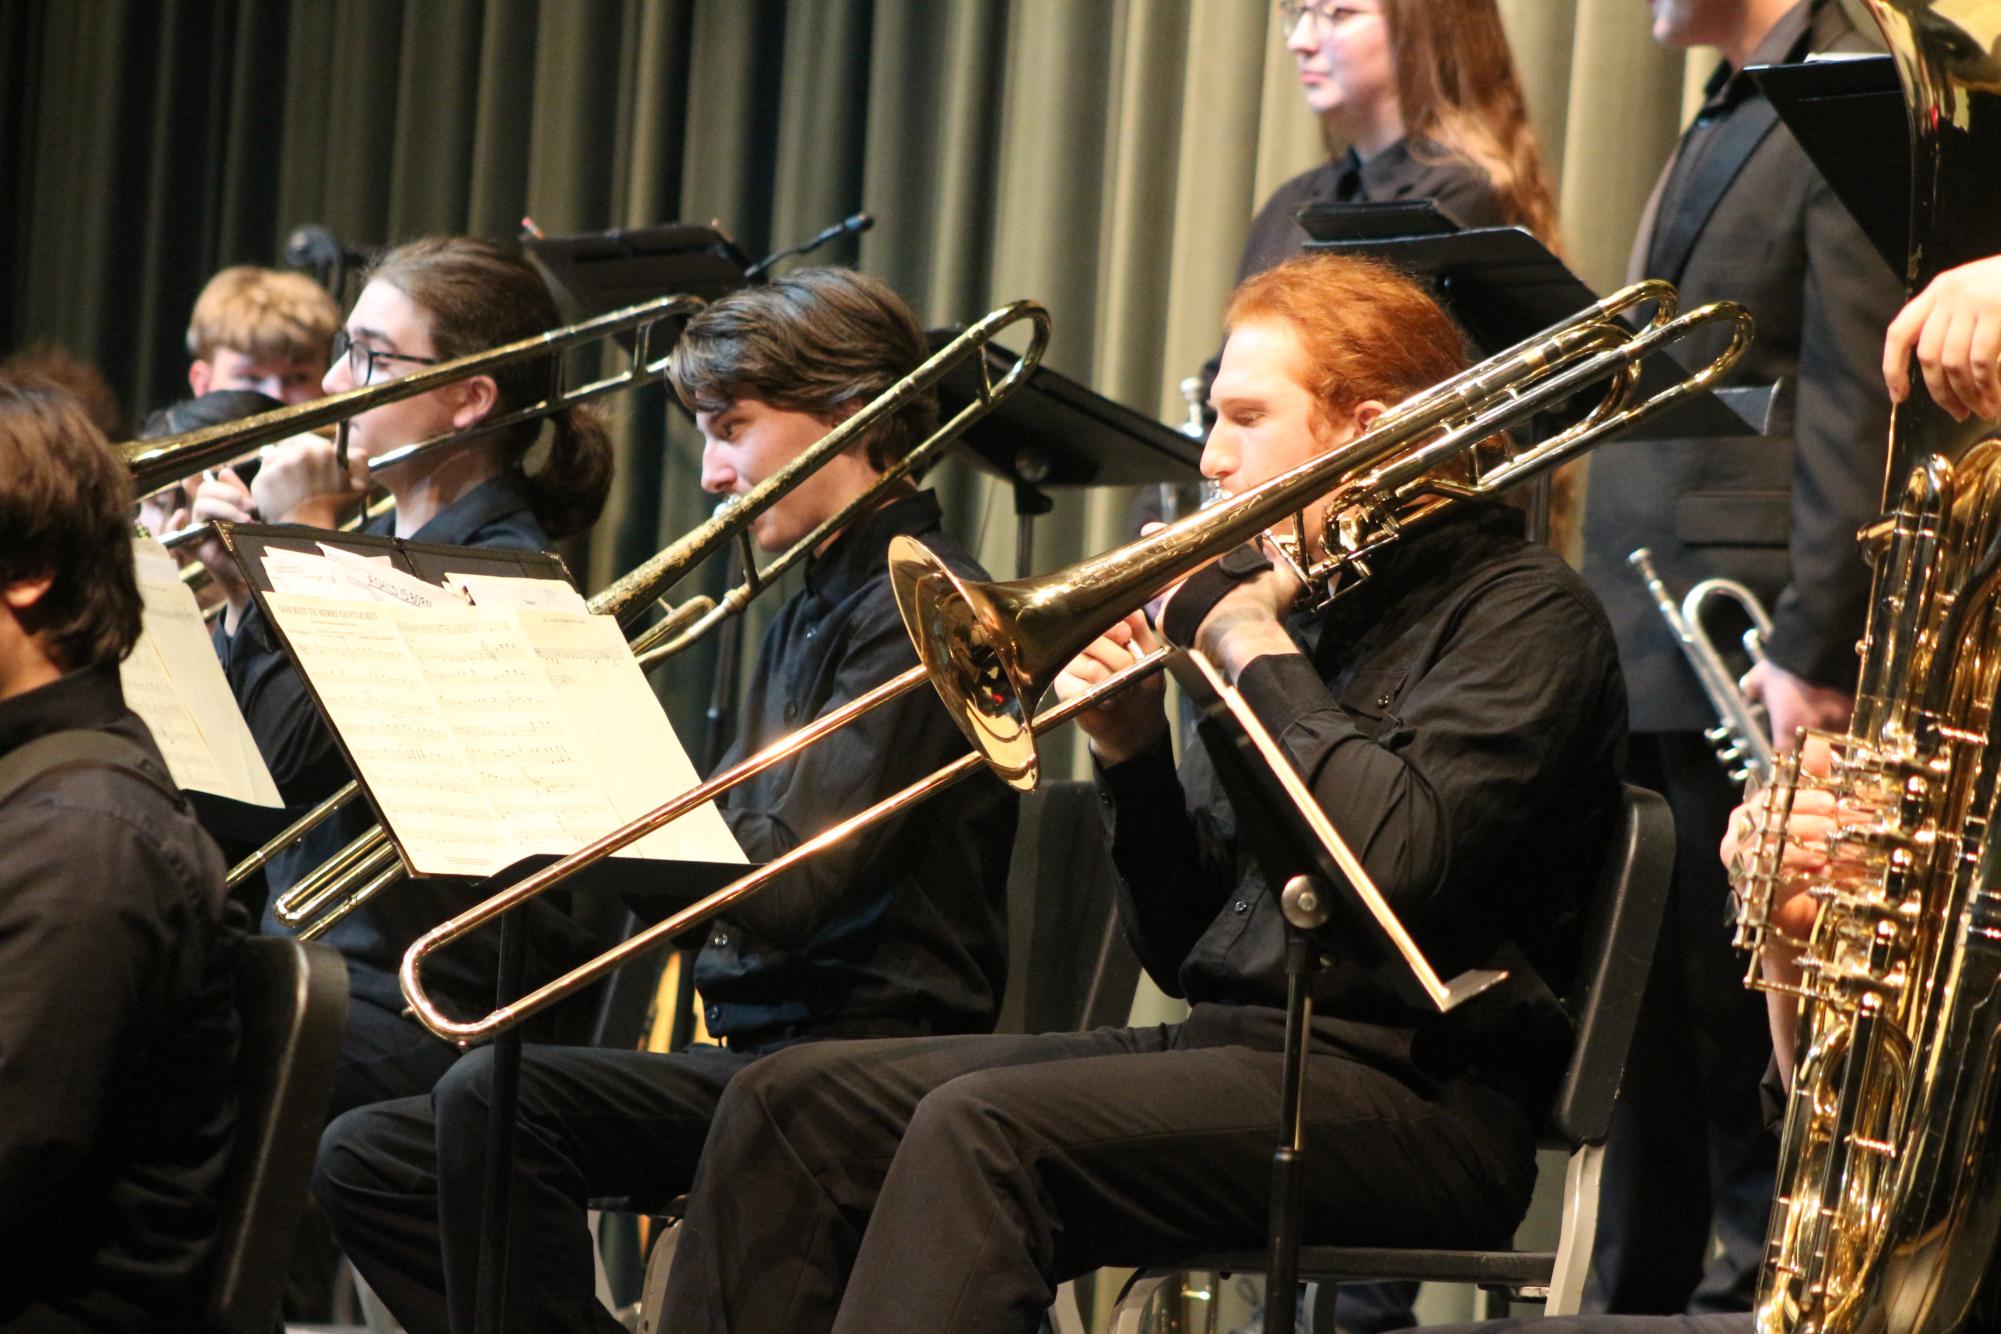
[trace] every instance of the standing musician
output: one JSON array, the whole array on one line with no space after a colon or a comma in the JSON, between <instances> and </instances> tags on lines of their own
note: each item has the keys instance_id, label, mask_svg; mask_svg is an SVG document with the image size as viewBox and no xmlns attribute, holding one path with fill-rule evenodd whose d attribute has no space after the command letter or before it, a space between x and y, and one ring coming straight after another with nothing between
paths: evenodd
<instances>
[{"instance_id":1,"label":"standing musician","mask_svg":"<svg viewBox=\"0 0 2001 1334\"><path fill-rule=\"evenodd\" d=\"M573 406L555 420L549 456L533 475L522 461L539 436L535 421L417 455L378 474L396 506L366 529L428 543L538 551L594 523L610 486L611 443L594 409ZM380 256L335 343L337 354L324 379L328 392L349 390L545 331L561 321L552 298L535 270L511 248L472 238L445 237L414 241ZM346 468L328 441L298 437L271 450L248 489L227 467L202 482L193 499L193 519L300 523L329 529L366 492L368 457L477 423L545 397L548 365L526 362L366 411L351 420ZM457 1056L457 1050L406 1017L396 977L402 953L418 936L470 902L464 881L429 879L378 896L327 933L348 963L351 991L348 1027L333 1102L334 1109L425 1091ZM343 785L350 776L330 732L233 561L212 538L201 555L229 600L213 638L236 698L287 804L310 805ZM273 895L359 835L372 820L357 800L271 864ZM442 994L470 1006L490 1002L497 960L494 940L484 938L440 963L436 974ZM533 939L566 954L580 945L567 918L543 905ZM263 930L284 931L267 908ZM556 959L531 965L550 972Z\"/></svg>"},{"instance_id":2,"label":"standing musician","mask_svg":"<svg viewBox=\"0 0 2001 1334\"><path fill-rule=\"evenodd\" d=\"M0 1332L131 1334L194 1329L202 1324L220 1193L236 1116L232 1083L239 1034L230 961L242 914L227 907L222 857L174 786L146 725L124 703L118 667L140 635L141 611L130 540L131 487L125 468L79 404L49 383L0 377L0 1240Z\"/></svg>"},{"instance_id":3,"label":"standing musician","mask_svg":"<svg viewBox=\"0 0 2001 1334\"><path fill-rule=\"evenodd\" d=\"M1284 922L1205 749L1190 749L1177 776L1157 677L1084 715L1121 879L1119 913L1150 975L1194 1006L1182 1024L1076 1034L912 1039L794 1047L748 1069L726 1091L692 1188L661 1327L681 1331L1033 1332L1064 1278L1195 1244L1259 1245L1266 1233L1283 1060ZM1316 982L1305 1098L1307 1238L1320 1241L1487 1245L1510 1237L1532 1189L1536 1124L1569 1042L1556 996L1575 970L1577 910L1601 860L1613 811L1625 696L1607 628L1587 589L1549 550L1523 542L1516 510L1480 503L1455 510L1373 561L1374 576L1320 614L1288 617L1301 592L1295 578L1269 569L1233 586L1198 619L1197 640L1271 732L1431 959L1446 973L1504 962L1510 982L1447 1016L1404 1005L1379 977L1339 961ZM1359 434L1390 404L1464 367L1463 340L1436 302L1391 268L1363 260L1325 256L1293 259L1237 288L1202 470L1237 493ZM1056 683L1065 698L1127 664L1155 641L1137 613L1092 644Z\"/></svg>"},{"instance_id":4,"label":"standing musician","mask_svg":"<svg viewBox=\"0 0 2001 1334\"><path fill-rule=\"evenodd\" d=\"M1993 420L2001 413L2001 257L1991 257L1949 269L1935 277L1892 321L1883 347L1882 372L1892 400L1903 403L1910 391L1910 360L1916 359L1933 400L1960 421L1970 414ZM1750 1312L1702 1315L1648 1316L1595 1315L1571 1318L1496 1321L1434 1330L1430 1334L1498 1334L1519 1328L1546 1334L1753 1334L1757 1324ZM1808 786L1796 790L1786 831L1784 866L1803 876L1827 864L1826 841L1837 825L1866 817L1840 808L1832 791ZM1800 879L1780 878L1771 913L1779 934L1768 937L1764 963L1767 980L1782 987L1801 983L1796 954L1784 939L1807 939L1819 907ZM1772 989L1765 997L1773 1055L1763 1086L1766 1120L1771 1130L1779 1129L1796 1060L1797 1005L1791 995ZM1727 868L1747 852L1753 812L1749 801L1731 814L1720 848L1720 862ZM1832 767L1829 748L1817 739L1809 739L1802 755L1802 771L1824 778Z\"/></svg>"},{"instance_id":5,"label":"standing musician","mask_svg":"<svg viewBox=\"0 0 2001 1334\"><path fill-rule=\"evenodd\" d=\"M687 1188L725 1087L747 1067L782 1047L850 1045L822 1040L988 1032L995 1023L1005 971L1004 889L1017 808L1007 788L984 773L941 798L939 805L890 820L744 900L715 924L695 968L708 1030L722 1041L672 1054L528 1046L523 1053L513 1174L513 1255L502 1311L509 1331L617 1330L596 1299L585 1203L593 1195L636 1193L665 1200ZM918 366L928 349L909 309L880 282L840 269L816 269L729 295L691 320L673 355L669 376L704 436L703 487L738 496L773 474ZM482 1218L483 1149L493 1062L483 1049L460 1061L431 1095L363 1109L333 1122L323 1140L315 1191L350 1257L411 1333L471 1329ZM727 766L916 664L887 580L887 546L902 534L936 544L959 573L985 577L943 534L936 497L904 483L824 542L766 633ZM765 861L965 752L964 742L929 692L910 692L725 795L722 811L747 854ZM796 487L754 521L754 542L769 552L786 548L870 490L884 468L922 440L936 422L935 397L925 393Z\"/></svg>"},{"instance_id":6,"label":"standing musician","mask_svg":"<svg viewBox=\"0 0 2001 1334\"><path fill-rule=\"evenodd\" d=\"M1495 0L1283 0L1278 9L1310 108L1347 147L1342 154L1280 185L1257 213L1240 264L1240 281L1296 253L1309 237L1294 219L1302 206L1315 203L1370 203L1429 200L1461 228L1520 225L1553 243L1556 232L1556 203L1536 144Z\"/></svg>"},{"instance_id":7,"label":"standing musician","mask_svg":"<svg viewBox=\"0 0 2001 1334\"><path fill-rule=\"evenodd\" d=\"M1724 54L1706 98L1655 190L1633 250L1632 271L1672 280L1690 304L1727 296L1754 312L1759 335L1730 373L1735 384L1780 384L1772 436L1635 442L1593 460L1584 524L1584 573L1609 613L1629 681L1634 742L1627 778L1667 795L1678 827L1675 881L1608 1144L1590 1304L1632 1313L1744 1309L1750 1300L1773 1186L1775 1147L1763 1127L1757 1085L1770 1053L1756 998L1743 990L1726 923L1727 887L1713 854L1736 796L1702 731L1716 719L1627 553L1646 545L1671 589L1719 575L1744 583L1771 609L1770 661L1751 670L1746 693L1766 702L1777 744L1789 748L1798 725L1842 726L1848 716L1870 581L1854 533L1876 515L1888 421L1875 366L1885 327L1901 302L1898 282L1744 70L1749 65L1803 60L1810 52L1869 49L1837 0L1655 0L1653 36L1667 46L1716 45Z\"/></svg>"}]
</instances>

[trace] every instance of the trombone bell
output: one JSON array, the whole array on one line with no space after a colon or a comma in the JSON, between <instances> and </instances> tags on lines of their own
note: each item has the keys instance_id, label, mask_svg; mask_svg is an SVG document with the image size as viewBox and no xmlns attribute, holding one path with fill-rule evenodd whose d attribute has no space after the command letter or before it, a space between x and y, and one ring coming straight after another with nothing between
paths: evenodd
<instances>
[{"instance_id":1,"label":"trombone bell","mask_svg":"<svg viewBox=\"0 0 2001 1334\"><path fill-rule=\"evenodd\" d=\"M1039 762L1027 712L1038 694L1020 673L1018 646L992 596L992 586L980 586L961 579L920 542L905 536L893 539L890 549L890 576L893 593L907 631L932 682L952 718L993 769L1014 789L1030 792L1037 784Z\"/></svg>"}]
</instances>

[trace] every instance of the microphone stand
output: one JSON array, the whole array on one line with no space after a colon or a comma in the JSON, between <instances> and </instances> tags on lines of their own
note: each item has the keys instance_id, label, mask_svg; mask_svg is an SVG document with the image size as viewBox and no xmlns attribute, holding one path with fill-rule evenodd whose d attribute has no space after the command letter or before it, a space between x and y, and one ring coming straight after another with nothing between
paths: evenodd
<instances>
[{"instance_id":1,"label":"microphone stand","mask_svg":"<svg viewBox=\"0 0 2001 1334\"><path fill-rule=\"evenodd\" d=\"M783 259L808 253L836 239L851 234L858 234L873 227L874 219L867 212L859 212L825 229L807 241L772 253L747 269L744 276L746 283L760 282L771 267Z\"/></svg>"}]
</instances>

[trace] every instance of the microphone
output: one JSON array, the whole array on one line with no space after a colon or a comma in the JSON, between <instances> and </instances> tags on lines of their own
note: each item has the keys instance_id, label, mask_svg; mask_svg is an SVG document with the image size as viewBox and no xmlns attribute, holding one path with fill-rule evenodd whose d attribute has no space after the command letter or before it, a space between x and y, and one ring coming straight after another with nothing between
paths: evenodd
<instances>
[{"instance_id":1,"label":"microphone","mask_svg":"<svg viewBox=\"0 0 2001 1334\"><path fill-rule=\"evenodd\" d=\"M331 229L323 224L311 223L295 227L287 238L284 251L286 262L296 268L325 268L362 262L366 257L361 252L347 248L341 243Z\"/></svg>"},{"instance_id":2,"label":"microphone","mask_svg":"<svg viewBox=\"0 0 2001 1334\"><path fill-rule=\"evenodd\" d=\"M808 253L840 237L865 231L873 227L874 219L867 212L858 212L825 229L806 242L776 251L745 271L746 282L755 282L765 274L774 264L783 259Z\"/></svg>"}]
</instances>

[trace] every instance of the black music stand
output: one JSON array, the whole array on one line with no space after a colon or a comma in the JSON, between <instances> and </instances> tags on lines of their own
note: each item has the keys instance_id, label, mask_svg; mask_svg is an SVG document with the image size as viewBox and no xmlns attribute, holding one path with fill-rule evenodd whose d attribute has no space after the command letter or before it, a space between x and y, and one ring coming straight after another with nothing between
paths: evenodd
<instances>
[{"instance_id":1,"label":"black music stand","mask_svg":"<svg viewBox=\"0 0 2001 1334\"><path fill-rule=\"evenodd\" d=\"M260 600L274 590L262 559L273 548L316 554L322 544L370 557L385 558L400 571L442 587L448 573L480 573L573 582L563 561L553 553L419 543L392 537L357 533L332 534L293 526L218 523L218 534ZM479 1286L475 1309L475 1330L498 1330L508 1262L511 1204L506 1165L511 1159L518 1098L521 1033L517 1026L494 1040L494 1081L486 1148ZM609 857L576 875L571 892L615 894L635 906L666 898L670 908L691 901L748 872L752 866ZM502 917L494 1004L501 1007L518 998L529 930L517 912ZM557 860L554 855L529 856L476 884L477 899ZM337 728L329 728L352 773L361 772ZM283 623L264 608L274 631L283 639ZM317 706L319 696L309 676L300 675ZM373 806L376 798L364 782L361 790ZM377 806L378 823L390 828Z\"/></svg>"},{"instance_id":2,"label":"black music stand","mask_svg":"<svg viewBox=\"0 0 2001 1334\"><path fill-rule=\"evenodd\" d=\"M1498 352L1591 305L1599 298L1535 237L1521 228L1458 229L1427 203L1374 205L1307 205L1297 219L1311 237L1306 250L1359 254L1383 260L1427 283L1485 356ZM1626 432L1633 439L1715 438L1767 434L1776 385L1725 387L1692 396ZM1650 356L1644 365L1636 395L1645 397L1670 387L1684 376Z\"/></svg>"},{"instance_id":3,"label":"black music stand","mask_svg":"<svg viewBox=\"0 0 2001 1334\"><path fill-rule=\"evenodd\" d=\"M558 298L572 308L576 318L587 318L653 300L669 293L688 293L711 301L745 285L750 261L727 235L714 227L674 223L645 228L526 239L522 246L541 269Z\"/></svg>"},{"instance_id":4,"label":"black music stand","mask_svg":"<svg viewBox=\"0 0 2001 1334\"><path fill-rule=\"evenodd\" d=\"M977 465L1006 479L1013 487L1017 520L1017 577L1027 577L1032 568L1034 518L1049 511L1053 504L1043 488L1057 486L1136 485L1161 482L1192 482L1198 478L1201 441L1099 394L1044 364L1015 392L963 434L954 447ZM941 417L948 418L976 398L981 370L969 360L960 362L938 383ZM997 381L1017 360L1011 352L990 344L984 349L989 377ZM928 333L934 353L961 331L943 328Z\"/></svg>"},{"instance_id":5,"label":"black music stand","mask_svg":"<svg viewBox=\"0 0 2001 1334\"><path fill-rule=\"evenodd\" d=\"M1285 956L1287 994L1279 1142L1274 1155L1265 1328L1282 1331L1294 1329L1304 1196L1304 1067L1311 1041L1312 980L1337 957L1345 971L1358 972L1389 1001L1445 1012L1506 980L1504 970L1472 970L1448 980L1437 975L1318 805L1279 744L1211 663L1195 651L1176 651L1166 665L1199 713L1200 735L1271 892L1277 892L1287 929Z\"/></svg>"},{"instance_id":6,"label":"black music stand","mask_svg":"<svg viewBox=\"0 0 2001 1334\"><path fill-rule=\"evenodd\" d=\"M1747 70L1818 171L1853 216L1894 273L1902 274L1907 263L1911 160L1908 112L1891 56L1818 59L1789 65L1751 66Z\"/></svg>"}]
</instances>

